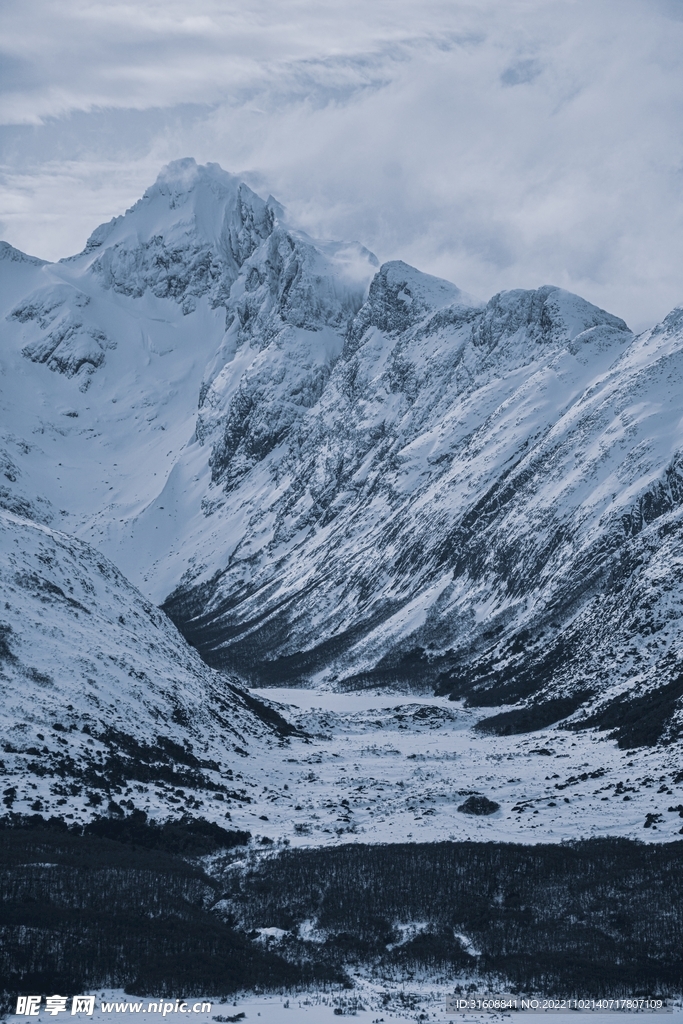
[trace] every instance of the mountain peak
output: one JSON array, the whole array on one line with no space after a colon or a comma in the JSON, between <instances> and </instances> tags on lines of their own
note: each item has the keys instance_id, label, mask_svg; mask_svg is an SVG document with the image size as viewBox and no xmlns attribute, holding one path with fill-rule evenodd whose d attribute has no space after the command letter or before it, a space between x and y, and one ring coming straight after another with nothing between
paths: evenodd
<instances>
[{"instance_id":1,"label":"mountain peak","mask_svg":"<svg viewBox=\"0 0 683 1024\"><path fill-rule=\"evenodd\" d=\"M84 253L90 253L103 247L122 246L129 250L149 243L160 237L168 244L184 244L189 240L224 251L228 248L231 235L240 231L248 221L262 240L272 229L274 213L264 201L236 176L225 171L217 164L198 165L192 157L170 162L162 169L156 181L126 213L97 228L89 238Z\"/></svg>"},{"instance_id":2,"label":"mountain peak","mask_svg":"<svg viewBox=\"0 0 683 1024\"><path fill-rule=\"evenodd\" d=\"M260 202L264 202L244 184L239 177L226 171L218 163L198 164L192 156L170 162L161 169L154 184L145 191L142 198L132 209L136 209L139 204L162 196L172 210L185 202L198 190L208 190L218 199L223 197L236 201L241 189Z\"/></svg>"},{"instance_id":3,"label":"mountain peak","mask_svg":"<svg viewBox=\"0 0 683 1024\"><path fill-rule=\"evenodd\" d=\"M36 266L44 266L47 261L27 254L16 248L6 241L0 241L0 261L30 264Z\"/></svg>"},{"instance_id":4,"label":"mountain peak","mask_svg":"<svg viewBox=\"0 0 683 1024\"><path fill-rule=\"evenodd\" d=\"M238 181L236 177L227 172L216 163L209 163L205 165L199 165L193 157L186 157L171 161L162 167L156 179L156 186L168 185L181 187L186 191L190 189L200 177L211 177L218 180L226 179L230 182Z\"/></svg>"},{"instance_id":5,"label":"mountain peak","mask_svg":"<svg viewBox=\"0 0 683 1024\"><path fill-rule=\"evenodd\" d=\"M155 182L126 213L97 228L90 237L82 253L67 262L85 262L86 268L99 275L105 287L138 298L149 288L157 297L170 297L181 303L185 313L194 310L198 296L210 293L212 306L223 305L243 263L271 233L279 210L264 201L236 176L225 171L217 164L198 165L192 157L166 164Z\"/></svg>"},{"instance_id":6,"label":"mountain peak","mask_svg":"<svg viewBox=\"0 0 683 1024\"><path fill-rule=\"evenodd\" d=\"M351 347L355 346L369 327L375 327L390 334L406 330L431 314L449 306L478 307L480 303L451 282L422 272L401 260L395 260L383 264L372 281L366 303L360 311L350 331L349 340Z\"/></svg>"},{"instance_id":7,"label":"mountain peak","mask_svg":"<svg viewBox=\"0 0 683 1024\"><path fill-rule=\"evenodd\" d=\"M475 342L492 350L502 338L510 338L521 332L533 342L564 345L591 331L622 335L625 339L632 336L629 328L622 319L607 312L575 294L553 285L545 285L533 290L516 289L501 292L493 296L486 305L483 316L477 328Z\"/></svg>"}]
</instances>

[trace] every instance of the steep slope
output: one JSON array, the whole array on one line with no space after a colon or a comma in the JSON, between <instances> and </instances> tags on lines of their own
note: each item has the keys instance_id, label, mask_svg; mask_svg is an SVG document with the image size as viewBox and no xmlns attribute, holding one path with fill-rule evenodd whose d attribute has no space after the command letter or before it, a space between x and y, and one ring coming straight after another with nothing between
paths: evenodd
<instances>
[{"instance_id":1,"label":"steep slope","mask_svg":"<svg viewBox=\"0 0 683 1024\"><path fill-rule=\"evenodd\" d=\"M678 736L682 690L679 565L682 430L677 401L683 381L683 337L679 311L635 342L623 322L558 289L503 293L481 310L402 264L389 264L378 273L323 394L274 461L264 457L250 488L236 486L224 436L213 444L213 478L225 493L213 508L232 522L246 519L250 527L233 543L226 569L190 572L165 607L211 663L236 667L256 682L328 680L344 686L388 684L429 685L486 707L531 699L544 707L533 721L539 726L564 718L592 696L590 723L620 729L626 746ZM529 728L531 717L490 723L492 729ZM629 708L619 694L632 689Z\"/></svg>"},{"instance_id":2,"label":"steep slope","mask_svg":"<svg viewBox=\"0 0 683 1024\"><path fill-rule=\"evenodd\" d=\"M161 555L182 544L188 525L181 521L178 534L159 496L180 455L195 433L198 401L227 362L234 358L237 337L255 339L241 350L237 365L257 376L268 363L271 378L281 374L293 341L306 346L311 358L290 387L293 409L317 391L342 343L347 321L360 307L377 260L360 246L317 243L283 224L283 213L274 201L264 202L244 184L215 165L200 167L191 159L170 164L134 208L93 232L83 253L54 265L28 257L5 245L0 251L0 457L6 469L0 490L1 506L98 543L134 579L140 583ZM208 450L198 464L190 458L190 474L209 477ZM169 584L158 582L160 600L178 580L171 575Z\"/></svg>"},{"instance_id":3,"label":"steep slope","mask_svg":"<svg viewBox=\"0 0 683 1024\"><path fill-rule=\"evenodd\" d=\"M683 380L683 339L680 310L673 313L659 326L634 342L620 360L566 412L543 440L516 465L503 483L492 490L454 537L471 578L498 596L499 606L488 622L489 635L472 631L439 681L441 688L486 705L530 697L570 695L576 707L582 694L603 695L598 708L578 719L618 730L619 742L626 747L681 735L683 683L682 595L680 582L683 487L683 424L680 417L680 391ZM535 720L539 726L557 718L558 707L549 702ZM515 607L515 614L507 620L502 595ZM491 724L507 729L514 719Z\"/></svg>"},{"instance_id":4,"label":"steep slope","mask_svg":"<svg viewBox=\"0 0 683 1024\"><path fill-rule=\"evenodd\" d=\"M276 712L237 689L206 666L167 619L122 577L113 565L86 544L6 512L0 514L0 585L3 597L0 627L0 680L3 801L6 809L23 812L66 813L77 821L108 811L115 816L136 808L163 815L184 811L206 815L207 804L220 803L208 816L229 818L228 805L250 800L245 790L257 756L292 730Z\"/></svg>"}]
</instances>

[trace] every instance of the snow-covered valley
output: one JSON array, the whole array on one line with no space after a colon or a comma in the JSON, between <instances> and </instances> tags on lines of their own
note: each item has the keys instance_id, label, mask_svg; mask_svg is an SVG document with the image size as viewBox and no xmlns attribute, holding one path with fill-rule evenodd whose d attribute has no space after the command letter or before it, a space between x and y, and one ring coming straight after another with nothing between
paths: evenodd
<instances>
[{"instance_id":1,"label":"snow-covered valley","mask_svg":"<svg viewBox=\"0 0 683 1024\"><path fill-rule=\"evenodd\" d=\"M390 695L380 692L347 695L269 689L259 692L282 703L285 716L313 737L308 745L292 739L279 772L260 799L267 803L268 835L300 844L358 841L366 842L491 840L531 843L614 835L669 841L682 833L683 775L675 747L664 754L647 749L625 754L601 733L548 729L522 736L491 737L473 732L472 725L482 716L444 699ZM458 810L472 794L483 795L501 806L491 814L479 815Z\"/></svg>"},{"instance_id":2,"label":"snow-covered valley","mask_svg":"<svg viewBox=\"0 0 683 1024\"><path fill-rule=\"evenodd\" d=\"M613 835L669 841L682 831L683 779L677 745L623 751L602 732L554 728L495 738L473 727L488 716L443 697L378 690L346 693L327 690L271 688L246 694L201 661L168 620L89 545L8 513L0 513L2 542L0 570L4 599L2 643L2 792L5 808L15 814L57 816L78 824L106 815L117 819L138 810L155 819L191 815L251 834L254 849L283 845L476 839L529 843ZM492 802L492 813L467 813L466 799L481 795Z\"/></svg>"}]
</instances>

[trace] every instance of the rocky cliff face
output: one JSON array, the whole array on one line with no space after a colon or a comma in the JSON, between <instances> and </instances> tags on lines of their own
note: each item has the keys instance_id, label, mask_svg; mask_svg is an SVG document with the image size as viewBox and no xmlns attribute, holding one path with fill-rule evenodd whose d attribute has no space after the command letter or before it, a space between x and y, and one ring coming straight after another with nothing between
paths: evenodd
<instances>
[{"instance_id":1,"label":"rocky cliff face","mask_svg":"<svg viewBox=\"0 0 683 1024\"><path fill-rule=\"evenodd\" d=\"M262 682L325 680L344 687L390 684L431 686L484 707L532 701L542 725L574 713L577 720L618 728L624 745L674 737L680 726L680 610L675 579L680 484L679 431L675 414L681 377L680 337L670 323L635 341L622 321L558 289L505 293L482 307L464 303L457 292L400 264L390 264L378 273L363 307L349 325L345 345L316 401L281 435L279 451L263 450L258 472L273 483L251 490L236 489L225 435L215 440L213 486L224 490L216 508L253 524L221 570L206 581L187 578L164 605L206 658ZM248 423L237 402L231 405L226 435L236 436ZM260 414L274 417L276 406L266 396ZM648 724L635 708L658 706Z\"/></svg>"}]
</instances>

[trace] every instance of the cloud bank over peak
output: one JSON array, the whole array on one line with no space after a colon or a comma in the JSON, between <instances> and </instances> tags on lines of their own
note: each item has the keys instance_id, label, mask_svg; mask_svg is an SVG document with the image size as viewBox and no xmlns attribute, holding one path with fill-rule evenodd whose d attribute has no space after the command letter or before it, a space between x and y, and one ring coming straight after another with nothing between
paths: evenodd
<instances>
[{"instance_id":1,"label":"cloud bank over peak","mask_svg":"<svg viewBox=\"0 0 683 1024\"><path fill-rule=\"evenodd\" d=\"M80 250L95 225L120 213L136 201L164 163L191 153L200 163L216 162L285 205L291 218L314 236L357 238L383 260L401 258L483 297L510 287L535 287L550 280L616 312L637 329L658 319L683 298L683 142L679 131L683 104L679 86L683 25L678 4L648 0L527 0L409 4L401 0L363 4L353 0L342 9L307 1L282 6L265 0L247 5L200 0L192 5L144 0L140 4L67 1L57 7L42 0L10 0L4 9L0 200L0 235L18 247L52 259Z\"/></svg>"}]
</instances>

